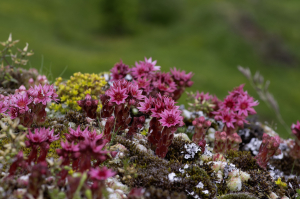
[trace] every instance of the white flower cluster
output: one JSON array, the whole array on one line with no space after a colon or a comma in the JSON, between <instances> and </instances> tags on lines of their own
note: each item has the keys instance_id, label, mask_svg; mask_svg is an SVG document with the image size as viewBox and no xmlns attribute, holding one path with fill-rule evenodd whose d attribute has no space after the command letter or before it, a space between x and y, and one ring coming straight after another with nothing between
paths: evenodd
<instances>
[{"instance_id":1,"label":"white flower cluster","mask_svg":"<svg viewBox=\"0 0 300 199\"><path fill-rule=\"evenodd\" d=\"M194 158L197 153L200 152L201 152L201 151L200 147L195 144L196 143L193 143L189 144L185 144L184 147L186 149L187 155L186 153L184 158L186 159L189 159ZM185 153L183 150L181 153Z\"/></svg>"}]
</instances>

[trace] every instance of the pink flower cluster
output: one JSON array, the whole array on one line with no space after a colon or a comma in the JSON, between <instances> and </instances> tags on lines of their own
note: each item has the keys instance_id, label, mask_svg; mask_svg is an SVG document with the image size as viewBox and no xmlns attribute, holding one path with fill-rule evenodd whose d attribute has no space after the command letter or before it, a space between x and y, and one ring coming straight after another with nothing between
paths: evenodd
<instances>
[{"instance_id":1,"label":"pink flower cluster","mask_svg":"<svg viewBox=\"0 0 300 199\"><path fill-rule=\"evenodd\" d=\"M34 129L34 133L33 134L29 128L28 131L29 132L26 136L27 140L28 139L25 143L26 147L31 148L31 150L26 160L24 157L22 151L19 152L14 161L10 166L9 171L9 177L13 176L17 171L18 168L21 167L23 171L30 171L30 167L35 164L36 161L38 165L39 164L45 164L47 165L46 161L46 157L50 147L50 144L55 141L59 139L59 135L55 135L53 130L43 128L39 128Z\"/></svg>"},{"instance_id":2,"label":"pink flower cluster","mask_svg":"<svg viewBox=\"0 0 300 199\"><path fill-rule=\"evenodd\" d=\"M122 79L114 82L112 86L107 90L105 94L100 96L101 101L103 106L101 112L101 119L106 118L106 121L104 133L106 137L109 141L111 138L111 132L112 128L120 132L126 129L130 129L127 134L130 139L136 131L142 127L145 121L145 117L141 116L136 119L135 118L131 118L130 113L130 106L138 106L141 100L145 97L142 93L142 90L139 89L138 85L135 85L131 82ZM129 125L133 119L133 123L129 128Z\"/></svg>"},{"instance_id":3,"label":"pink flower cluster","mask_svg":"<svg viewBox=\"0 0 300 199\"><path fill-rule=\"evenodd\" d=\"M20 123L25 126L29 127L33 123L39 124L44 122L46 118L46 113L45 109L48 102L54 101L56 102L58 101L56 92L53 86L47 84L43 86L41 85L32 87L27 90L23 85L18 89L16 90L14 95L6 96L7 97L2 97L3 101L1 99L0 106L0 112L6 114L7 111L12 120L17 117L20 118Z\"/></svg>"},{"instance_id":4,"label":"pink flower cluster","mask_svg":"<svg viewBox=\"0 0 300 199\"><path fill-rule=\"evenodd\" d=\"M187 74L183 71L178 70L175 68L171 70L171 74L167 73L160 72L160 66L156 66L157 61L152 61L152 58L146 59L145 57L145 61L136 62L134 67L130 69L127 65L123 64L123 62L117 63L111 71L113 80L117 80L124 79L127 75L131 75L135 84L142 90L144 95L150 95L156 97L158 93L172 97L175 100L179 99L181 95L184 91L186 87L192 86L193 82L191 81L192 73Z\"/></svg>"},{"instance_id":5,"label":"pink flower cluster","mask_svg":"<svg viewBox=\"0 0 300 199\"><path fill-rule=\"evenodd\" d=\"M239 127L243 128L245 123L247 123L246 118L249 115L256 114L255 110L252 107L258 105L258 101L254 101L253 97L249 96L247 92L243 90L244 85L240 85L240 86L236 88L231 92L229 94L224 100L224 101L220 103L220 107L218 111L212 112L215 116L215 120L220 120L224 123L223 132L218 132L221 136L216 136L215 145L215 152L225 152L231 149L236 150L238 149L238 144L242 142L241 138L237 135L236 131Z\"/></svg>"},{"instance_id":6,"label":"pink flower cluster","mask_svg":"<svg viewBox=\"0 0 300 199\"><path fill-rule=\"evenodd\" d=\"M111 70L112 76L112 80L114 81L123 79L127 76L126 75L130 73L130 69L128 65L124 64L122 60L120 60L120 62L115 64L115 65Z\"/></svg>"},{"instance_id":7,"label":"pink flower cluster","mask_svg":"<svg viewBox=\"0 0 300 199\"><path fill-rule=\"evenodd\" d=\"M92 167L91 169L88 174L89 174L90 179L94 182L93 183L91 186L92 193L94 197L92 198L99 198L101 199L103 195L102 192L105 185L104 181L108 178L113 176L117 173L111 170L112 169L108 169L105 166L100 169L99 167L98 167L94 169Z\"/></svg>"},{"instance_id":8,"label":"pink flower cluster","mask_svg":"<svg viewBox=\"0 0 300 199\"><path fill-rule=\"evenodd\" d=\"M104 138L104 134L98 134L96 131L90 132L87 128L82 131L79 125L76 131L69 127L69 134L66 134L67 142L61 142L62 148L56 150L58 155L63 158L62 166L69 166L72 162L72 169L75 171L83 172L92 168L98 167L101 163L110 158L115 156L117 152L102 150L109 141ZM67 170L62 170L60 173L60 183L63 184L65 183L65 179L68 173ZM96 160L92 163L92 160Z\"/></svg>"},{"instance_id":9,"label":"pink flower cluster","mask_svg":"<svg viewBox=\"0 0 300 199\"><path fill-rule=\"evenodd\" d=\"M214 116L213 112L219 110L220 106L222 102L215 96L208 94L210 93L206 93L202 92L200 94L198 90L195 94L189 94L191 98L196 100L200 103L198 104L205 104L203 103L208 102L209 105L210 103L210 109L206 109L206 111L202 110L203 111L210 117L212 117ZM191 106L196 106L196 104L194 103L190 103ZM206 108L205 106L204 108Z\"/></svg>"},{"instance_id":10,"label":"pink flower cluster","mask_svg":"<svg viewBox=\"0 0 300 199\"><path fill-rule=\"evenodd\" d=\"M205 137L207 129L211 126L211 122L209 120L205 120L205 117L203 116L200 117L195 119L192 123L195 128L195 132L192 138L192 141L196 143L200 146L202 151L204 152L205 150L206 142Z\"/></svg>"},{"instance_id":11,"label":"pink flower cluster","mask_svg":"<svg viewBox=\"0 0 300 199\"><path fill-rule=\"evenodd\" d=\"M281 150L279 149L280 141L280 137L278 136L272 137L265 133L263 135L263 139L259 149L259 153L255 156L255 158L260 167L266 169L268 161L273 155L277 155L281 154Z\"/></svg>"},{"instance_id":12,"label":"pink flower cluster","mask_svg":"<svg viewBox=\"0 0 300 199\"><path fill-rule=\"evenodd\" d=\"M254 101L253 97L249 96L247 92L248 91L243 91L244 84L242 84L231 92L229 92L229 94L224 100L221 104L219 110L214 112L216 120L220 120L224 123L228 130L230 128L234 129L239 126L243 128L244 123L247 123L246 118L249 114L250 115L256 114L256 112L253 108L253 106L257 106L259 104L258 101Z\"/></svg>"},{"instance_id":13,"label":"pink flower cluster","mask_svg":"<svg viewBox=\"0 0 300 199\"><path fill-rule=\"evenodd\" d=\"M48 80L46 76L44 75L38 75L36 80L35 80L32 78L29 79L28 82L29 85L32 86L41 84L42 85L48 84ZM36 73L37 74L38 74L37 70Z\"/></svg>"},{"instance_id":14,"label":"pink flower cluster","mask_svg":"<svg viewBox=\"0 0 300 199\"><path fill-rule=\"evenodd\" d=\"M172 142L174 135L174 133L178 127L183 125L183 117L181 116L181 112L178 108L180 107L175 105L175 101L169 97L158 94L156 98L149 96L149 98L145 97L144 102L140 102L140 107L137 108L144 113L151 116L152 118L150 122L149 131L148 141L156 148L156 153L159 157L163 158L167 155L168 148Z\"/></svg>"},{"instance_id":15,"label":"pink flower cluster","mask_svg":"<svg viewBox=\"0 0 300 199\"><path fill-rule=\"evenodd\" d=\"M50 129L41 128L39 129L35 128L37 129L34 129L34 133L31 132L29 128L28 132L30 132L25 136L29 139L25 142L26 146L26 147L30 147L31 151L28 157L27 162L29 163L37 161L38 163L46 161L46 157L50 147L50 144L55 141L59 139L59 135L54 135L54 129L50 131ZM39 158L38 156L38 148L40 148Z\"/></svg>"},{"instance_id":16,"label":"pink flower cluster","mask_svg":"<svg viewBox=\"0 0 300 199\"><path fill-rule=\"evenodd\" d=\"M292 145L293 145L291 149L290 150L290 156L294 158L295 159L300 159L300 152L299 154L300 150L300 123L298 120L296 124L292 124L291 128L293 136L295 137L295 141L293 141Z\"/></svg>"},{"instance_id":17,"label":"pink flower cluster","mask_svg":"<svg viewBox=\"0 0 300 199\"><path fill-rule=\"evenodd\" d=\"M88 118L89 117L93 119L97 118L96 117L96 112L98 105L98 100L93 100L89 94L87 94L84 100L77 101L77 103L86 113Z\"/></svg>"},{"instance_id":18,"label":"pink flower cluster","mask_svg":"<svg viewBox=\"0 0 300 199\"><path fill-rule=\"evenodd\" d=\"M239 145L242 141L241 137L236 133L229 134L229 135L225 132L216 131L215 134L214 148L214 152L218 153L225 154L230 150L235 150L236 152L239 148Z\"/></svg>"}]
</instances>

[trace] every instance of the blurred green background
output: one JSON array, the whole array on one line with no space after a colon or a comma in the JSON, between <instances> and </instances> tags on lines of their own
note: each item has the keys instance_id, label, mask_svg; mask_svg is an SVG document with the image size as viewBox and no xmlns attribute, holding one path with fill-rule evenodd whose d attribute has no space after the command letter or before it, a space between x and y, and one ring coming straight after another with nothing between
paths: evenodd
<instances>
[{"instance_id":1,"label":"blurred green background","mask_svg":"<svg viewBox=\"0 0 300 199\"><path fill-rule=\"evenodd\" d=\"M67 78L75 72L85 72L96 73L109 70L117 62L121 59L128 65L134 65L135 61L142 60L146 57L153 57L165 72L174 66L195 73L193 78L194 86L188 90L209 92L217 95L221 100L225 97L228 91L241 84L246 83L245 89L258 100L258 96L247 80L237 69L238 65L251 68L252 73L258 70L267 79L271 81L269 89L273 94L279 105L281 113L288 126L300 119L300 71L299 67L300 55L300 0L283 1L265 0L226 1L166 0L93 0L86 1L78 0L54 0L48 1L32 0L28 1L20 0L1 0L0 5L0 40L5 41L8 37L9 33L13 33L13 39L20 39L18 46L23 47L27 41L30 49L34 49L35 55L31 57L27 67L41 68L43 73L53 80L67 68L62 77ZM256 109L261 121L266 121L274 127L278 126L276 131L284 137L288 137L289 133L278 122L273 111L262 102ZM179 102L186 103L184 94Z\"/></svg>"}]
</instances>

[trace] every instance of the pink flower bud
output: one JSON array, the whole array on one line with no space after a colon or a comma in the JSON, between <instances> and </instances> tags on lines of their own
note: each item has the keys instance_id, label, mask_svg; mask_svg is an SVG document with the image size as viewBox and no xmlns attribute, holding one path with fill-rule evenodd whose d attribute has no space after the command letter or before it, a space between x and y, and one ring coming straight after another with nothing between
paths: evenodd
<instances>
[{"instance_id":1,"label":"pink flower bud","mask_svg":"<svg viewBox=\"0 0 300 199\"><path fill-rule=\"evenodd\" d=\"M33 78L30 78L28 81L29 85L33 86L34 85L34 81Z\"/></svg>"}]
</instances>

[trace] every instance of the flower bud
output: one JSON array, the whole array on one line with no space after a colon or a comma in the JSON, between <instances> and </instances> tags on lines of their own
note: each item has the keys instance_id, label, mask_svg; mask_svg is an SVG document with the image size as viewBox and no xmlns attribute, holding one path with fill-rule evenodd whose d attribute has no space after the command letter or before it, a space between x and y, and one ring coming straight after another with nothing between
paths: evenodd
<instances>
[{"instance_id":1,"label":"flower bud","mask_svg":"<svg viewBox=\"0 0 300 199\"><path fill-rule=\"evenodd\" d=\"M242 187L242 182L240 178L241 177L234 177L230 178L227 182L227 184L228 188L232 191L240 191Z\"/></svg>"},{"instance_id":2,"label":"flower bud","mask_svg":"<svg viewBox=\"0 0 300 199\"><path fill-rule=\"evenodd\" d=\"M240 173L240 177L242 181L243 182L247 182L249 180L250 176L251 175L245 172L241 171Z\"/></svg>"}]
</instances>

